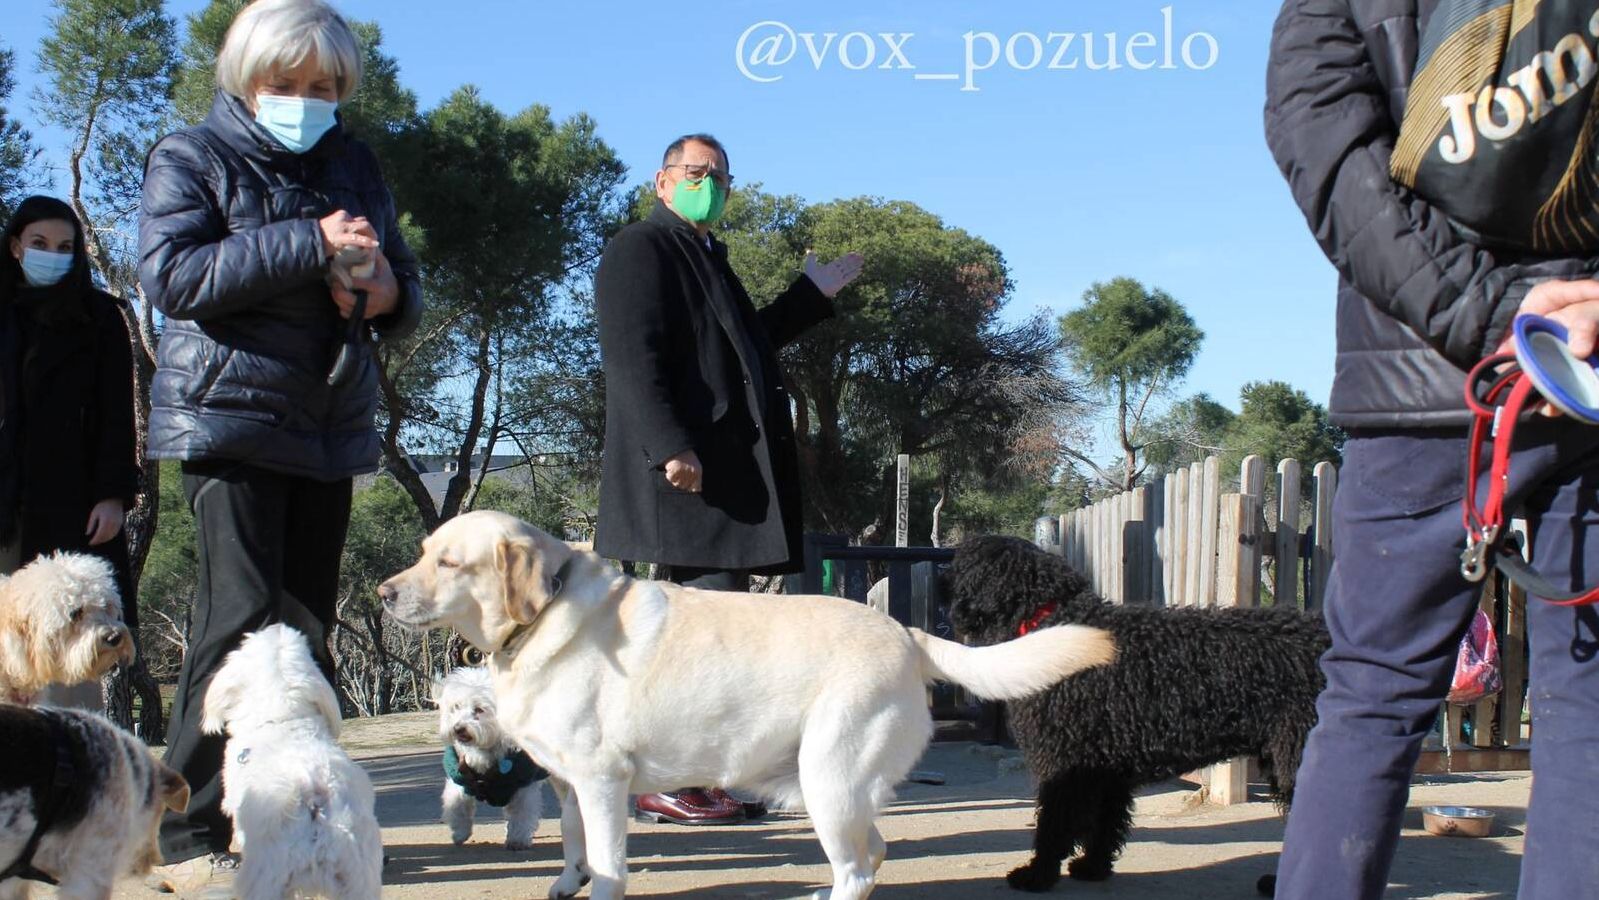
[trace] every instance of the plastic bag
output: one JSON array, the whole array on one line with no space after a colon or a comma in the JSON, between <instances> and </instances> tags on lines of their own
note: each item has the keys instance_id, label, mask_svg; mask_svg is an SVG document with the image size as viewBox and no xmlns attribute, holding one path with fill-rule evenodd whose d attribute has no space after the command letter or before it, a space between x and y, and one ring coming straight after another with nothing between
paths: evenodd
<instances>
[{"instance_id":1,"label":"plastic bag","mask_svg":"<svg viewBox=\"0 0 1599 900\"><path fill-rule=\"evenodd\" d=\"M1499 647L1491 618L1479 608L1460 643L1452 685L1447 697L1448 702L1460 705L1471 705L1502 690L1502 682Z\"/></svg>"}]
</instances>

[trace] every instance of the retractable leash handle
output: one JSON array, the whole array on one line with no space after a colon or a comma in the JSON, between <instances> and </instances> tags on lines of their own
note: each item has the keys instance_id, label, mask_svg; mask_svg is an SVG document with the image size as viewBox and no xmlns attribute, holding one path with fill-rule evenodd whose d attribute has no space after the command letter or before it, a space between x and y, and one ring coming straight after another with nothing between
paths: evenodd
<instances>
[{"instance_id":1,"label":"retractable leash handle","mask_svg":"<svg viewBox=\"0 0 1599 900\"><path fill-rule=\"evenodd\" d=\"M346 382L355 374L360 359L361 343L365 336L368 295L365 290L353 290L355 302L346 330L345 338L327 380L328 386L337 386ZM335 257L333 266L335 274L344 286L350 287L352 276L358 278L370 278L375 269L375 263L370 253L354 247L343 247Z\"/></svg>"},{"instance_id":2,"label":"retractable leash handle","mask_svg":"<svg viewBox=\"0 0 1599 900\"><path fill-rule=\"evenodd\" d=\"M1589 425L1599 425L1599 354L1578 360L1569 350L1567 329L1556 321L1525 313L1514 320L1512 331L1513 353L1489 357L1473 368L1465 383L1466 402L1473 414L1463 515L1467 541L1462 557L1461 574L1471 582L1483 581L1491 567L1496 568L1531 594L1558 605L1572 606L1599 603L1599 587L1576 594L1558 589L1521 559L1519 539L1506 543L1504 500L1515 431L1521 415L1541 398L1576 421ZM1477 503L1477 489L1484 446L1492 449L1487 499L1480 508Z\"/></svg>"},{"instance_id":3,"label":"retractable leash handle","mask_svg":"<svg viewBox=\"0 0 1599 900\"><path fill-rule=\"evenodd\" d=\"M1539 316L1527 314L1516 317L1513 326L1512 339L1518 365L1547 401L1570 417L1589 425L1599 425L1599 353L1581 361L1573 355L1568 344L1569 332L1561 323Z\"/></svg>"}]
</instances>

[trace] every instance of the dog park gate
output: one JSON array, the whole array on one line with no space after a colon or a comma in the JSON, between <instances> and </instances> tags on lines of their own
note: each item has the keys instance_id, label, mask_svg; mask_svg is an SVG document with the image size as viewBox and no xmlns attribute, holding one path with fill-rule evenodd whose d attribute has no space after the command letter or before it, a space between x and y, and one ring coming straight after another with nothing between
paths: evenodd
<instances>
[{"instance_id":1,"label":"dog park gate","mask_svg":"<svg viewBox=\"0 0 1599 900\"><path fill-rule=\"evenodd\" d=\"M1064 515L1037 520L1035 542L1062 555L1090 579L1097 592L1112 602L1211 607L1287 602L1311 611L1321 610L1332 562L1332 503L1337 484L1337 469L1326 461L1314 467L1311 496L1301 499L1302 464L1289 458L1277 464L1269 494L1264 459L1252 455L1241 462L1237 491L1224 492L1219 459L1212 457L1137 488ZM1444 705L1442 735L1429 740L1417 769L1419 773L1464 772L1527 769L1531 726L1522 722L1526 686L1525 593L1495 573L1484 589L1481 605L1494 622L1501 652L1504 690L1468 708ZM1235 760L1196 774L1213 801L1225 805L1246 800L1251 761Z\"/></svg>"}]
</instances>

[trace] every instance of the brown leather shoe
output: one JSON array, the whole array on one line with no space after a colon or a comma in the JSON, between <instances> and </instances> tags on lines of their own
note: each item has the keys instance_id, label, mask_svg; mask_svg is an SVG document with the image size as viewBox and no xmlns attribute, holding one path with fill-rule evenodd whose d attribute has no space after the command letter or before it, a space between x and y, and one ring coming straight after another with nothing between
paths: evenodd
<instances>
[{"instance_id":1,"label":"brown leather shoe","mask_svg":"<svg viewBox=\"0 0 1599 900\"><path fill-rule=\"evenodd\" d=\"M647 821L685 825L723 825L740 823L746 818L743 805L720 789L696 789L641 795L636 798L636 806L639 817Z\"/></svg>"}]
</instances>

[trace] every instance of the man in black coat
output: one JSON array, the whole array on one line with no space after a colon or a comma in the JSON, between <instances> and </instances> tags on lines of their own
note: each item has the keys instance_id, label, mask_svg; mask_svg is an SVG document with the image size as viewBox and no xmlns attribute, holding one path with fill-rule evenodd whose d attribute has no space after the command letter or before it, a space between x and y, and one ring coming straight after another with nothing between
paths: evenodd
<instances>
[{"instance_id":1,"label":"man in black coat","mask_svg":"<svg viewBox=\"0 0 1599 900\"><path fill-rule=\"evenodd\" d=\"M749 575L794 572L802 566L802 512L792 413L777 355L778 349L833 313L831 298L858 276L863 260L853 253L825 266L807 256L804 274L777 299L757 310L728 261L726 247L709 232L724 208L732 181L724 148L710 135L688 135L671 143L654 182L659 202L644 221L627 226L607 244L596 278L596 303L607 394L607 423L595 550L611 558L663 564L673 582L714 590L748 590ZM689 822L738 818L740 808L720 792L689 791L672 797L655 813L665 820ZM646 812L657 798L639 798Z\"/></svg>"},{"instance_id":2,"label":"man in black coat","mask_svg":"<svg viewBox=\"0 0 1599 900\"><path fill-rule=\"evenodd\" d=\"M1317 240L1340 275L1332 416L1349 433L1331 527L1335 553L1325 610L1333 645L1321 662L1327 681L1299 772L1278 876L1277 897L1375 899L1385 891L1417 756L1451 682L1459 641L1478 604L1481 588L1462 575L1461 503L1468 450L1464 371L1500 347L1517 312L1548 314L1571 327L1570 349L1580 358L1592 353L1599 319L1599 283L1592 280L1599 243L1594 188L1599 180L1591 139L1599 111L1592 51L1599 29L1590 4L1529 4L1498 0L1287 0L1274 29L1265 114L1268 143ZM1528 606L1535 772L1519 898L1591 897L1599 880L1599 794L1591 784L1599 731L1599 618L1593 607L1571 609L1532 599ZM1599 429L1547 417L1518 428L1504 507L1528 520L1533 561L1562 589L1588 588L1599 574L1599 523L1592 499L1599 490Z\"/></svg>"}]
</instances>

